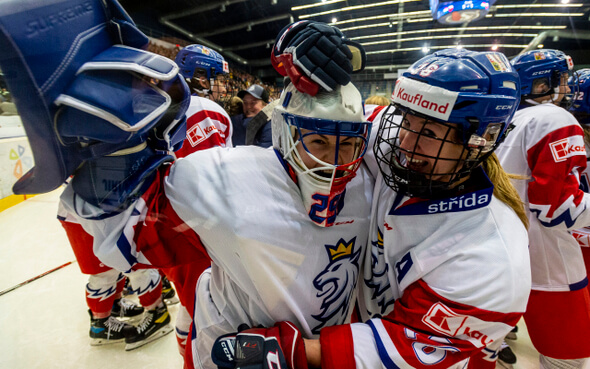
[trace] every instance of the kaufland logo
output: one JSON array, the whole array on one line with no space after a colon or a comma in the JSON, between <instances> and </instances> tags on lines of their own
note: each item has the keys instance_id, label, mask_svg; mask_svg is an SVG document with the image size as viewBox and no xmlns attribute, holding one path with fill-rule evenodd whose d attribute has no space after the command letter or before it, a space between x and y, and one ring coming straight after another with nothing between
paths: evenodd
<instances>
[{"instance_id":1,"label":"kaufland logo","mask_svg":"<svg viewBox=\"0 0 590 369\"><path fill-rule=\"evenodd\" d=\"M187 131L187 137L192 147L194 147L218 131L216 127L212 123L204 122L200 122Z\"/></svg>"},{"instance_id":2,"label":"kaufland logo","mask_svg":"<svg viewBox=\"0 0 590 369\"><path fill-rule=\"evenodd\" d=\"M422 322L430 327L435 331L443 335L452 337L463 336L477 347L482 347L490 344L493 340L486 334L475 328L482 325L479 319L472 317L458 314L442 303L438 302L433 305L422 319Z\"/></svg>"},{"instance_id":3,"label":"kaufland logo","mask_svg":"<svg viewBox=\"0 0 590 369\"><path fill-rule=\"evenodd\" d=\"M586 155L584 143L582 136L572 136L567 138L556 141L549 144L551 151L553 157L555 162L561 162L573 156L580 155Z\"/></svg>"},{"instance_id":4,"label":"kaufland logo","mask_svg":"<svg viewBox=\"0 0 590 369\"><path fill-rule=\"evenodd\" d=\"M423 318L422 321L436 331L448 336L454 336L458 335L459 331L467 319L467 317L457 314L444 305L439 303L435 303Z\"/></svg>"},{"instance_id":5,"label":"kaufland logo","mask_svg":"<svg viewBox=\"0 0 590 369\"><path fill-rule=\"evenodd\" d=\"M411 109L429 116L444 120L448 120L458 95L458 93L454 92L424 83L403 77L397 79L393 97L393 101Z\"/></svg>"}]
</instances>

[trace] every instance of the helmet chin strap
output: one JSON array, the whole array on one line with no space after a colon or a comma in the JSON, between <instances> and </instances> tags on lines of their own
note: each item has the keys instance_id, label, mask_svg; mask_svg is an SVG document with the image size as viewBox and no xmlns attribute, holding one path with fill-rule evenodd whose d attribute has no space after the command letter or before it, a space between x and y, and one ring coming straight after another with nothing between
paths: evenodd
<instances>
[{"instance_id":1,"label":"helmet chin strap","mask_svg":"<svg viewBox=\"0 0 590 369\"><path fill-rule=\"evenodd\" d=\"M185 78L185 79L191 90L195 92L200 96L206 97L210 95L211 93L211 89L204 89L206 88L199 89L195 87L195 83L192 82L192 78ZM200 82L199 85L201 85Z\"/></svg>"},{"instance_id":2,"label":"helmet chin strap","mask_svg":"<svg viewBox=\"0 0 590 369\"><path fill-rule=\"evenodd\" d=\"M558 99L559 95L559 86L558 86L553 89L554 93L552 94L550 93L542 95L538 95L536 98L544 97L548 97L548 99L543 100L540 102L534 100L529 98L530 99L525 99L525 102L529 103L531 105L538 105L542 104L551 103L555 104L555 101Z\"/></svg>"}]
</instances>

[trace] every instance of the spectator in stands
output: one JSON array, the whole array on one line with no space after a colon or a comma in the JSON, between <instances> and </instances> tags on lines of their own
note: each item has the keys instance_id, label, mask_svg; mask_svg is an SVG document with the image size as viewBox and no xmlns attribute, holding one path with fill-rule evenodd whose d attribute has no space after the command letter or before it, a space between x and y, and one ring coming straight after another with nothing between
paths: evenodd
<instances>
[{"instance_id":1,"label":"spectator in stands","mask_svg":"<svg viewBox=\"0 0 590 369\"><path fill-rule=\"evenodd\" d=\"M245 145L246 129L248 122L266 106L269 102L269 93L265 88L258 84L252 84L247 90L243 90L238 93L238 97L243 100L243 113L231 117L234 132L232 138L233 145ZM260 142L270 142L269 147L272 143L272 136L270 126L269 124L267 128L266 125L260 135Z\"/></svg>"},{"instance_id":2,"label":"spectator in stands","mask_svg":"<svg viewBox=\"0 0 590 369\"><path fill-rule=\"evenodd\" d=\"M266 148L272 146L272 134L271 123L272 113L279 100L277 99L268 104L248 122L246 129L245 142L246 145L254 145Z\"/></svg>"}]
</instances>

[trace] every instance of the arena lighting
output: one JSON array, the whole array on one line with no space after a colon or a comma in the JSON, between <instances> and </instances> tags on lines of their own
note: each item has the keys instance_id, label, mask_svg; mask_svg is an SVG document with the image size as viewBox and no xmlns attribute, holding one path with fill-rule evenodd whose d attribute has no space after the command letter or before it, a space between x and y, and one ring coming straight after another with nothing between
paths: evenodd
<instances>
[{"instance_id":1,"label":"arena lighting","mask_svg":"<svg viewBox=\"0 0 590 369\"><path fill-rule=\"evenodd\" d=\"M422 0L394 0L392 1L388 1L377 3L344 7L316 13L304 15L299 16L300 19L325 15L333 13L349 11L364 9L381 6L388 6L402 3L406 3L420 1ZM291 9L294 10L294 8Z\"/></svg>"},{"instance_id":2,"label":"arena lighting","mask_svg":"<svg viewBox=\"0 0 590 369\"><path fill-rule=\"evenodd\" d=\"M425 54L427 54L430 50L427 46L423 46L422 48L422 52Z\"/></svg>"},{"instance_id":3,"label":"arena lighting","mask_svg":"<svg viewBox=\"0 0 590 369\"><path fill-rule=\"evenodd\" d=\"M497 13L492 16L495 17L573 17L582 16L585 14L583 13L521 13L499 14ZM491 17L491 15L487 15L486 17Z\"/></svg>"},{"instance_id":4,"label":"arena lighting","mask_svg":"<svg viewBox=\"0 0 590 369\"><path fill-rule=\"evenodd\" d=\"M580 7L584 5L580 3L578 4L568 4L570 0L561 0L563 4L517 4L501 5L501 4L494 6L498 9L519 8L540 8L561 7L559 8L568 7ZM562 1L566 1L565 3Z\"/></svg>"},{"instance_id":5,"label":"arena lighting","mask_svg":"<svg viewBox=\"0 0 590 369\"><path fill-rule=\"evenodd\" d=\"M432 36L428 36L409 38L394 39L378 41L366 42L362 42L361 44L366 47L367 46L383 44L399 42L409 42L425 40L444 39L454 39L461 38L459 39L470 38L487 38L510 37L529 37L533 38L537 36L537 34L506 33L489 33L487 34L473 34L451 35Z\"/></svg>"},{"instance_id":6,"label":"arena lighting","mask_svg":"<svg viewBox=\"0 0 590 369\"><path fill-rule=\"evenodd\" d=\"M304 5L292 7L291 10L294 11L311 8L320 6L329 5L335 3L346 1L347 0L333 0L329 1L321 0L323 1L319 3L315 3Z\"/></svg>"},{"instance_id":7,"label":"arena lighting","mask_svg":"<svg viewBox=\"0 0 590 369\"><path fill-rule=\"evenodd\" d=\"M427 10L423 11L388 14L380 16L357 18L339 22L340 24L364 21L368 21L393 17L402 17L410 23L421 22L427 22L432 21L431 15L431 11ZM560 7L580 7L584 5L583 3L578 3L574 4L561 5L555 4L522 4L500 5L494 5L495 8L537 8ZM297 18L302 19L328 14L334 12L343 11L353 7L344 7L331 11L305 15L301 15ZM496 12L493 16L511 17L517 17L521 15L521 13L515 13L507 15L500 15ZM378 3L365 6L379 6L387 3L389 5L390 2L386 2L382 3ZM337 1L331 1L333 2L319 3L315 4L315 6L332 3ZM420 19L411 19L420 16L428 16L428 18ZM292 10L296 10L301 9L301 7L293 7ZM567 16L567 14L559 13L555 13L561 16ZM491 14L487 14L486 17L491 17ZM575 13L577 16L582 14Z\"/></svg>"},{"instance_id":8,"label":"arena lighting","mask_svg":"<svg viewBox=\"0 0 590 369\"><path fill-rule=\"evenodd\" d=\"M460 31L482 31L505 30L507 26L481 26L477 27L453 27L433 29L423 29L399 32L383 33L354 37L350 37L351 40L358 41L364 39L382 37L394 37L400 35L407 35L423 33L434 33ZM533 30L554 30L565 29L568 27L564 25L556 26L542 26L536 25L526 26L511 26L510 30L524 30L528 29ZM340 28L344 32L348 30L357 29L357 26L352 28ZM382 26L387 25L387 23L383 23Z\"/></svg>"},{"instance_id":9,"label":"arena lighting","mask_svg":"<svg viewBox=\"0 0 590 369\"><path fill-rule=\"evenodd\" d=\"M561 0L561 3L564 4L568 4L569 2L569 0Z\"/></svg>"},{"instance_id":10,"label":"arena lighting","mask_svg":"<svg viewBox=\"0 0 590 369\"><path fill-rule=\"evenodd\" d=\"M423 49L420 47L414 47L410 48L390 49L385 50L367 51L366 54L369 55L389 53L403 52L410 51L420 51ZM491 48L494 44L472 44L468 45L462 45L463 48L470 49L479 48L479 49L483 48L487 49ZM453 48L457 47L456 43L451 45L447 45L433 46L429 48L432 50L439 50ZM523 49L529 45L506 44L501 46L506 49L510 48L519 49Z\"/></svg>"},{"instance_id":11,"label":"arena lighting","mask_svg":"<svg viewBox=\"0 0 590 369\"><path fill-rule=\"evenodd\" d=\"M379 27L387 26L391 25L389 24L395 25L399 22L389 22L385 23L372 23L367 25L351 27L347 28L341 28L339 27L342 32L353 30L363 29Z\"/></svg>"},{"instance_id":12,"label":"arena lighting","mask_svg":"<svg viewBox=\"0 0 590 369\"><path fill-rule=\"evenodd\" d=\"M337 18L332 18L331 22L332 20L332 23L336 23L337 22Z\"/></svg>"},{"instance_id":13,"label":"arena lighting","mask_svg":"<svg viewBox=\"0 0 590 369\"><path fill-rule=\"evenodd\" d=\"M496 51L498 49L498 45L494 44L491 48L491 50Z\"/></svg>"},{"instance_id":14,"label":"arena lighting","mask_svg":"<svg viewBox=\"0 0 590 369\"><path fill-rule=\"evenodd\" d=\"M540 49L544 48L544 45L542 44L540 44L536 46Z\"/></svg>"},{"instance_id":15,"label":"arena lighting","mask_svg":"<svg viewBox=\"0 0 590 369\"><path fill-rule=\"evenodd\" d=\"M379 19L391 19L389 18L397 19L401 18L406 19L409 17L413 17L427 15L431 13L427 10L423 11L418 11L402 13L398 13L386 14L377 16L373 16L360 18L356 18L345 20L338 22L338 24L343 24L362 21L369 21ZM300 19L303 19L304 16L299 16ZM430 22L433 19L429 19Z\"/></svg>"}]
</instances>

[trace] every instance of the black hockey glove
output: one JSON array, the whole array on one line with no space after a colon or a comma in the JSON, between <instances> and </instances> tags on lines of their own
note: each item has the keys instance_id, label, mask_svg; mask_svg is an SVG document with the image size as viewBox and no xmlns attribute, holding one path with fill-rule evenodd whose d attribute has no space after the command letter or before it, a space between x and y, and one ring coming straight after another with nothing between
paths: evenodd
<instances>
[{"instance_id":1,"label":"black hockey glove","mask_svg":"<svg viewBox=\"0 0 590 369\"><path fill-rule=\"evenodd\" d=\"M299 91L315 96L321 87L328 91L332 91L337 85L347 85L351 79L351 73L363 70L366 62L366 55L364 49L361 45L346 38L338 28L323 23L310 21L299 21L288 26L280 32L275 43L271 58L273 66L281 75L289 77Z\"/></svg>"},{"instance_id":2,"label":"black hockey glove","mask_svg":"<svg viewBox=\"0 0 590 369\"><path fill-rule=\"evenodd\" d=\"M291 322L280 322L269 328L257 328L242 330L241 332L225 335L217 339L213 346L211 355L213 361L219 368L268 369L308 369L303 339L298 329Z\"/></svg>"}]
</instances>

